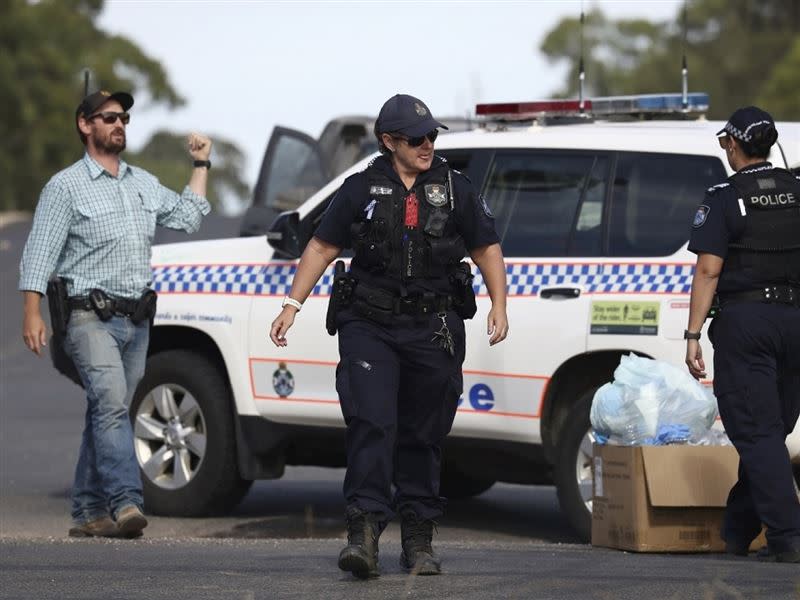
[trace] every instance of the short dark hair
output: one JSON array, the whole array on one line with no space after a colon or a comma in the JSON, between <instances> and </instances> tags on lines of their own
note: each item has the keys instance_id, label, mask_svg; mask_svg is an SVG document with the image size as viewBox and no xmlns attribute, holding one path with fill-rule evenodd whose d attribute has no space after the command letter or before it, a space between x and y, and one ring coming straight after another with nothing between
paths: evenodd
<instances>
[{"instance_id":1,"label":"short dark hair","mask_svg":"<svg viewBox=\"0 0 800 600\"><path fill-rule=\"evenodd\" d=\"M393 152L388 148L387 148L383 142L382 137L383 133L388 133L386 134L392 135L391 133L385 132L382 133L378 131L378 124L377 121L373 129L377 142L379 151L382 155L386 156L390 156Z\"/></svg>"}]
</instances>

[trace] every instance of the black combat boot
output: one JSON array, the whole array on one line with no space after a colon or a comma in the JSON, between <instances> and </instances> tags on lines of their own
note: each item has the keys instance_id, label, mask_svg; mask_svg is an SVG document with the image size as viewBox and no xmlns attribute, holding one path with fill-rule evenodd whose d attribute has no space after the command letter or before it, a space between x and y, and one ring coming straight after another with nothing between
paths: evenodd
<instances>
[{"instance_id":1,"label":"black combat boot","mask_svg":"<svg viewBox=\"0 0 800 600\"><path fill-rule=\"evenodd\" d=\"M411 510L401 512L401 530L402 552L400 559L401 566L412 574L417 575L437 575L441 573L441 561L434 553L431 544L435 523L431 520L420 518Z\"/></svg>"},{"instance_id":2,"label":"black combat boot","mask_svg":"<svg viewBox=\"0 0 800 600\"><path fill-rule=\"evenodd\" d=\"M350 572L355 576L361 579L366 579L379 576L378 553L378 540L382 529L376 515L365 512L355 507L349 507L346 513L348 544L339 554L338 565L341 570Z\"/></svg>"}]
</instances>

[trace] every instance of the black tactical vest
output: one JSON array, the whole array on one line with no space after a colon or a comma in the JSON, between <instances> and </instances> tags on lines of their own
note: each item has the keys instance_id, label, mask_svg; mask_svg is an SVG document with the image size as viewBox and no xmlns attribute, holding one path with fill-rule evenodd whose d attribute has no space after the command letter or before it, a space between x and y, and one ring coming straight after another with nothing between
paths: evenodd
<instances>
[{"instance_id":1,"label":"black tactical vest","mask_svg":"<svg viewBox=\"0 0 800 600\"><path fill-rule=\"evenodd\" d=\"M449 167L436 168L436 176L406 192L403 185L389 177L372 165L366 170L369 188L369 202L351 229L354 253L353 265L376 275L384 275L403 283L417 280L446 278L466 253L465 245L455 226L453 193Z\"/></svg>"},{"instance_id":2,"label":"black tactical vest","mask_svg":"<svg viewBox=\"0 0 800 600\"><path fill-rule=\"evenodd\" d=\"M738 210L746 217L744 230L741 236L729 243L729 253L725 269L740 270L761 284L800 284L800 180L787 170L776 168L735 174L729 179L737 193Z\"/></svg>"}]
</instances>

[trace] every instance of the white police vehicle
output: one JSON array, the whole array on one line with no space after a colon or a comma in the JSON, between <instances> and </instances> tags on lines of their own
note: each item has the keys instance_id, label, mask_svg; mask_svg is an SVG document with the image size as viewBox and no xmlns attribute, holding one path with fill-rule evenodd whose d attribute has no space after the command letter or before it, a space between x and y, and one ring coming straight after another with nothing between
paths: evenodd
<instances>
[{"instance_id":1,"label":"white police vehicle","mask_svg":"<svg viewBox=\"0 0 800 600\"><path fill-rule=\"evenodd\" d=\"M689 95L692 119L680 111L679 95L587 100L586 109L594 118L554 118L576 112L570 101L479 106L478 113L491 116L480 129L440 137L435 150L479 187L494 214L507 264L511 334L505 343L489 349L484 330L489 303L485 284L477 274L478 315L468 323L463 397L444 453L443 494L452 498L480 494L497 481L535 484L555 482L563 509L581 536L589 539L591 494L589 408L595 389L609 380L622 355L632 352L682 365L694 256L686 250L690 223L706 188L722 181L731 172L714 136L723 124L702 119L705 95ZM338 358L336 339L325 334L324 323L333 270L327 270L296 319L288 348L277 349L268 338L269 327L291 285L297 259L343 179L368 164L366 158L321 188L296 211L282 214L267 235L155 246L152 262L159 302L146 373L132 404L136 453L143 472L147 507L155 513L190 516L225 511L237 503L254 479L281 477L285 465L344 466L343 422L333 381ZM800 167L800 127L779 123L780 140L770 159L778 166ZM704 335L703 350L710 364L711 350ZM800 459L800 443L791 450Z\"/></svg>"}]
</instances>

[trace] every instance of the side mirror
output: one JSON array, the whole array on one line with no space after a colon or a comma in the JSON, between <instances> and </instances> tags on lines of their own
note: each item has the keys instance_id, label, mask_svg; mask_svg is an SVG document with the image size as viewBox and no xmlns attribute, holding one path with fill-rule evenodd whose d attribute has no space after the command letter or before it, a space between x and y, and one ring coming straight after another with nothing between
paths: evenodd
<instances>
[{"instance_id":1,"label":"side mirror","mask_svg":"<svg viewBox=\"0 0 800 600\"><path fill-rule=\"evenodd\" d=\"M262 205L251 205L248 209L243 218L240 227L240 237L250 237L261 236L268 232L271 226L280 212Z\"/></svg>"},{"instance_id":2,"label":"side mirror","mask_svg":"<svg viewBox=\"0 0 800 600\"><path fill-rule=\"evenodd\" d=\"M279 215L270 228L266 235L268 243L280 253L282 258L288 258L290 259L299 258L305 245L301 239L300 231L299 216L297 212L284 212Z\"/></svg>"}]
</instances>

